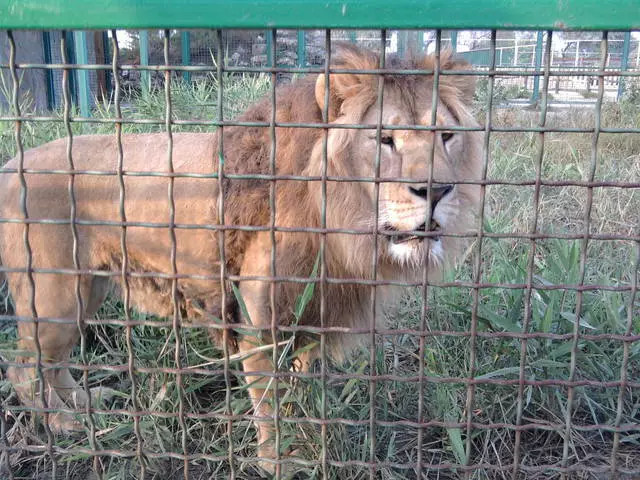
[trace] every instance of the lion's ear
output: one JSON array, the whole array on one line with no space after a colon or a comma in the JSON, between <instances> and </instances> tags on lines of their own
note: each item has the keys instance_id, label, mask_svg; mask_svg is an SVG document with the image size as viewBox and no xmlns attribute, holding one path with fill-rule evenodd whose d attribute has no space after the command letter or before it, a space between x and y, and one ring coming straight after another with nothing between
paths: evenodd
<instances>
[{"instance_id":1,"label":"lion's ear","mask_svg":"<svg viewBox=\"0 0 640 480\"><path fill-rule=\"evenodd\" d=\"M465 104L469 104L473 101L476 85L476 77L472 75L467 75L462 74L458 75L450 75L444 76L445 82L455 88L460 92L462 99ZM457 71L472 70L472 65L462 58L456 57L451 50L444 50L441 54L440 64L442 70L450 70Z\"/></svg>"},{"instance_id":2,"label":"lion's ear","mask_svg":"<svg viewBox=\"0 0 640 480\"><path fill-rule=\"evenodd\" d=\"M375 91L376 77L370 74L340 73L330 73L329 78L329 121L335 120L339 115L345 101L365 91ZM341 44L336 44L336 50L332 63L332 68L351 70L373 70L378 68L379 64L378 56L371 52L363 50L351 44ZM315 98L320 109L324 110L325 102L326 74L319 74L315 87Z\"/></svg>"}]
</instances>

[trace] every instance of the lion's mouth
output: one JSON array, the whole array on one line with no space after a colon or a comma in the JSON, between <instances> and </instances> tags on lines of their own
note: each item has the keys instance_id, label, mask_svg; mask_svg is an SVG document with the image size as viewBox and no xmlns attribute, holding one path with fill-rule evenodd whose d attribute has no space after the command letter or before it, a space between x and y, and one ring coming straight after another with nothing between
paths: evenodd
<instances>
[{"instance_id":1,"label":"lion's mouth","mask_svg":"<svg viewBox=\"0 0 640 480\"><path fill-rule=\"evenodd\" d=\"M426 223L422 224L415 229L409 232L398 231L394 226L387 225L385 229L395 233L389 235L389 241L393 244L402 244L414 241L423 241L429 238L435 241L439 241L440 240L439 236L432 236L418 235L413 232L440 232L441 230L439 223L431 218L428 231L426 228Z\"/></svg>"}]
</instances>

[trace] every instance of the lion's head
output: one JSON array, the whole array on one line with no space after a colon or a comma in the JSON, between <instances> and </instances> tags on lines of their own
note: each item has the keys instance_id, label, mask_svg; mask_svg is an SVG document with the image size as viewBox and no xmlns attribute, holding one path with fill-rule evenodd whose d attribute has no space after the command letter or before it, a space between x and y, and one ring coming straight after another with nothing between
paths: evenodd
<instances>
[{"instance_id":1,"label":"lion's head","mask_svg":"<svg viewBox=\"0 0 640 480\"><path fill-rule=\"evenodd\" d=\"M378 213L377 227L379 260L383 269L418 271L426 260L431 267L439 267L459 251L460 239L446 235L469 231L479 202L480 188L477 184L459 183L480 180L482 165L482 134L476 131L382 129L380 139ZM335 124L361 124L375 126L380 118L383 125L432 126L433 75L385 75L381 116L378 101L379 88L377 75L339 73L330 74L329 121ZM328 157L327 172L329 176L371 178L375 176L378 142L376 129L340 129L329 129L327 149ZM376 226L376 191L374 182L329 182L327 189L327 228L372 228ZM475 87L474 76L440 74L435 124L439 127L478 127L469 109ZM366 274L373 254L373 235L333 234L331 238L335 252L340 252L350 267ZM379 68L379 59L375 54L343 46L337 55L336 68L353 70L373 70ZM418 60L401 61L391 57L385 67L406 70L435 70L435 57L428 56ZM468 63L454 60L448 51L440 56L440 72L469 69ZM322 171L323 146L319 141L313 153L310 170L317 174ZM325 103L325 75L319 75L316 82L316 100L321 109ZM321 193L316 185L315 202L321 202ZM415 232L429 232L425 236Z\"/></svg>"}]
</instances>

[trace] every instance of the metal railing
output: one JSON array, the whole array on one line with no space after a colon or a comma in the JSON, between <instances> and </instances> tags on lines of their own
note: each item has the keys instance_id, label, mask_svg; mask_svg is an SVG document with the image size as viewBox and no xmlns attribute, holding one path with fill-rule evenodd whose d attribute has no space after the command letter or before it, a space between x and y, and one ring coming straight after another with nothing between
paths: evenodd
<instances>
[{"instance_id":1,"label":"metal railing","mask_svg":"<svg viewBox=\"0 0 640 480\"><path fill-rule=\"evenodd\" d=\"M607 79L636 82L640 72L610 66L608 31L632 31L638 8L630 3L593 2L570 8L551 1L506 6L489 0L466 2L369 1L323 2L110 2L96 7L74 0L64 2L0 2L8 55L1 57L0 74L9 78L9 102L0 117L18 167L0 169L0 175L16 175L20 184L20 218L0 218L0 225L23 225L24 266L0 266L2 274L26 274L30 291L29 312L0 311L4 346L15 339L14 322L33 325L36 349L31 362L17 362L15 346L0 351L0 366L36 370L43 406L20 406L7 381L1 385L0 476L10 478L160 477L165 478L243 478L258 461L250 421L274 424L277 458L267 460L275 465L293 465L310 478L431 478L577 478L581 475L631 479L640 475L640 455L637 448L640 345L638 274L640 267L640 220L633 208L628 218L594 220L603 195L622 195L618 209L640 204L640 173L631 166L628 177L600 174L614 163L636 159L640 121L605 122ZM476 95L478 127L446 126L448 132L480 132L483 138L481 179L445 182L477 185L482 192L477 223L470 231L442 234L475 242L461 274L439 280L424 273L418 281L387 280L378 275L374 260L372 278L335 278L326 266L328 235L374 236L376 245L387 232L361 228L330 228L326 222L327 186L333 183L372 184L376 199L384 183L427 183L431 189L435 180L380 176L381 131L403 130L437 132L438 81L450 76L471 75L486 81L484 98ZM381 113L375 124L330 123L327 106L319 123L292 122L276 118L278 74L329 75L353 73L333 67L327 54L323 66L275 66L278 29L325 29L325 52L331 52L331 29L379 29L380 68L356 72L377 77L415 75L433 78L435 96L429 125L384 125ZM437 60L433 70L398 70L385 65L387 29L433 29L436 59L443 48L443 29L491 29L487 68L470 71L441 71ZM176 218L174 186L183 179L210 181L263 181L268 185L269 217L262 225L225 224L225 196L219 188L217 223L193 225ZM233 232L269 233L272 257L268 274L245 276L229 271L223 246L219 275L194 275L178 271L176 235L203 229L222 241ZM572 110L558 120L550 106L554 80L584 76L584 72L551 65L553 32L568 29L600 31L598 64L587 71L595 83L588 125L571 123L579 115ZM269 65L247 67L230 65L219 48L213 65L178 65L170 63L171 29L209 28L221 43L224 28L259 28L268 32ZM316 335L321 353L321 366L308 372L285 369L287 342L271 344L272 370L243 372L225 340L216 360L193 333L206 328L229 335ZM371 318L375 318L377 288L390 285L412 288L415 305L394 315L392 326L381 327L373 321L362 328L327 326L325 318L332 305L326 291L334 285L358 285L372 288ZM85 56L72 63L65 53L69 36L61 32L61 63L19 62L21 29L80 31L110 28L110 62L91 64ZM378 135L373 176L341 176L328 174L327 132L338 129L369 130ZM107 376L111 386L125 385L118 404L61 407L47 405L43 375L47 370L71 368L85 393ZM323 169L320 175L278 174L277 132L283 128L322 130ZM294 228L276 225L275 187L283 182L320 182L323 208L319 222ZM226 172L223 135L228 128L264 128L270 137L269 173ZM246 73L269 77L265 94L273 103L270 118L259 121L238 120L225 114L226 90ZM166 179L169 220L161 223L128 220L125 207L127 181L133 178ZM219 283L222 293L220 321L197 325L182 322L177 282L186 279ZM219 144L210 173L175 171L173 131L182 129L214 131ZM228 299L236 295L229 285L245 281L270 282L271 323L262 326L227 321ZM117 177L117 220L80 218L73 185L81 177ZM320 246L316 275L280 275L275 258L277 235L315 234ZM275 313L276 286L287 283L317 286L319 324L281 324ZM28 177L68 178L70 211L67 219L29 217ZM168 153L164 171L126 170L123 134L136 130L163 131ZM60 318L37 315L34 275L73 277L78 315ZM169 270L141 271L131 264L126 238L133 227L169 233ZM500 68L497 35L503 28L541 31L548 38L530 71L517 64ZM83 227L117 228L121 267L99 270L82 266L78 251ZM35 260L29 232L43 226L66 226L72 231L72 266L43 269ZM163 65L121 64L117 29L163 29ZM24 111L22 71L61 72L62 112ZM114 83L112 102L100 116L88 104L75 111L70 92L71 73L110 72ZM115 169L76 169L73 145L79 131L111 133L117 142ZM113 317L103 311L97 318L84 318L80 281L82 274L120 281L124 300ZM155 319L131 313L130 283L144 277L168 281L172 318ZM182 117L175 99L178 79L197 72L210 75L218 85L203 116ZM48 125L67 141L66 168L25 168L25 147L45 142L28 131ZM81 333L79 353L63 363L42 357L37 328L54 323L76 325ZM504 119L496 109L498 85L503 78L515 81L531 77L539 94L530 115L516 104ZM372 347L344 371L328 362L326 336L360 334L370 337ZM503 205L489 193L528 191L528 221L496 231L491 215ZM263 416L252 411L240 381L252 374L275 380L273 415ZM163 76L150 102L132 106L121 85L124 70ZM532 175L492 171L503 138L519 135L527 141L505 153L530 164ZM87 421L84 435L61 437L48 426L51 417L62 412L79 415ZM501 242L520 253L513 276L499 279L492 246ZM549 242L556 242L573 274L551 281L539 271L553 253ZM450 347L465 357L460 368L435 370L429 359ZM574 218L568 213L548 227L546 209L570 210L576 205L548 194L557 190L582 201ZM599 276L592 274L594 250L613 243L611 269ZM548 177L548 165L565 163L569 154L583 155L579 173ZM308 445L295 455L280 455L293 429ZM603 140L616 137L632 143L604 156ZM148 356L142 341L145 335L168 336ZM556 291L561 295L542 312L535 309ZM557 409L533 408L538 395ZM378 81L377 105L383 104L385 81ZM552 150L559 134L569 153ZM26 419L44 416L44 432ZM593 403L587 390L599 391L602 403ZM494 369L486 370L487 351L492 351ZM305 391L305 399L291 403L297 389ZM614 229L602 228L605 221L621 220ZM598 325L589 315L605 311ZM581 361L595 364L591 370L582 370ZM106 346L102 353L92 348L92 342ZM159 111L147 106L162 100ZM542 329L548 315L555 323ZM602 370L600 378L585 375Z\"/></svg>"}]
</instances>

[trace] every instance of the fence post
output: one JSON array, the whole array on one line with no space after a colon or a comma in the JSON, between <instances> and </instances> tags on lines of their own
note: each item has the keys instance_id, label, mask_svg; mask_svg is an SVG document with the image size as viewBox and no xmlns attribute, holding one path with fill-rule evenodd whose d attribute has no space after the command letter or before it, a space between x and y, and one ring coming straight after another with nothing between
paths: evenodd
<instances>
[{"instance_id":1,"label":"fence post","mask_svg":"<svg viewBox=\"0 0 640 480\"><path fill-rule=\"evenodd\" d=\"M420 43L419 38L423 37L417 31L407 31L407 48L411 55L415 55L421 52Z\"/></svg>"},{"instance_id":2,"label":"fence post","mask_svg":"<svg viewBox=\"0 0 640 480\"><path fill-rule=\"evenodd\" d=\"M181 44L182 64L186 66L191 65L190 44L190 32L186 31L181 31ZM190 85L191 79L191 71L183 71L183 78L186 83Z\"/></svg>"},{"instance_id":3,"label":"fence post","mask_svg":"<svg viewBox=\"0 0 640 480\"><path fill-rule=\"evenodd\" d=\"M623 72L628 69L628 60L630 47L631 33L627 31L624 36L623 48L621 62L620 70ZM625 86L625 77L620 75L618 85L617 99L620 100L624 94Z\"/></svg>"},{"instance_id":4,"label":"fence post","mask_svg":"<svg viewBox=\"0 0 640 480\"><path fill-rule=\"evenodd\" d=\"M349 40L351 43L355 43L357 42L357 38L356 31L354 30L349 30L348 34L349 38Z\"/></svg>"},{"instance_id":5,"label":"fence post","mask_svg":"<svg viewBox=\"0 0 640 480\"><path fill-rule=\"evenodd\" d=\"M47 86L47 106L49 110L53 110L55 107L55 85L53 79L53 75L51 70L47 68L46 72ZM52 64L50 35L49 31L42 31L43 44L43 48L44 58L45 64Z\"/></svg>"},{"instance_id":6,"label":"fence post","mask_svg":"<svg viewBox=\"0 0 640 480\"><path fill-rule=\"evenodd\" d=\"M90 90L88 74L88 70L82 69L77 69L76 73L78 85L78 100L81 116L88 117L91 115L90 108ZM88 55L86 31L74 31L74 40L76 55L76 60L77 64L88 64Z\"/></svg>"},{"instance_id":7,"label":"fence post","mask_svg":"<svg viewBox=\"0 0 640 480\"><path fill-rule=\"evenodd\" d=\"M306 64L306 45L305 30L298 30L297 35L297 64L298 68L303 68Z\"/></svg>"},{"instance_id":8,"label":"fence post","mask_svg":"<svg viewBox=\"0 0 640 480\"><path fill-rule=\"evenodd\" d=\"M402 30L398 32L398 34L397 53L398 57L403 57L405 52L406 52L408 41L408 31L406 30Z\"/></svg>"},{"instance_id":9,"label":"fence post","mask_svg":"<svg viewBox=\"0 0 640 480\"><path fill-rule=\"evenodd\" d=\"M427 33L426 31L421 31L418 36L419 40L419 52L424 53L426 49Z\"/></svg>"},{"instance_id":10,"label":"fence post","mask_svg":"<svg viewBox=\"0 0 640 480\"><path fill-rule=\"evenodd\" d=\"M266 50L267 66L270 67L274 67L274 60L272 57L272 44L271 31L266 29L265 34L265 38L266 42L265 46Z\"/></svg>"},{"instance_id":11,"label":"fence post","mask_svg":"<svg viewBox=\"0 0 640 480\"><path fill-rule=\"evenodd\" d=\"M457 52L457 44L458 32L457 30L453 30L450 34L451 46L452 51L455 53Z\"/></svg>"},{"instance_id":12,"label":"fence post","mask_svg":"<svg viewBox=\"0 0 640 480\"><path fill-rule=\"evenodd\" d=\"M148 30L141 30L139 33L139 43L140 65L144 67L149 65L149 47ZM150 91L151 84L150 81L150 72L147 70L141 70L141 89L143 95L147 95Z\"/></svg>"},{"instance_id":13,"label":"fence post","mask_svg":"<svg viewBox=\"0 0 640 480\"><path fill-rule=\"evenodd\" d=\"M104 60L105 64L109 64L112 59L112 54L110 50L110 44L108 32L106 30L102 32L102 42L104 46ZM106 70L105 72L106 94L108 98L112 92L112 70Z\"/></svg>"},{"instance_id":14,"label":"fence post","mask_svg":"<svg viewBox=\"0 0 640 480\"><path fill-rule=\"evenodd\" d=\"M539 31L537 34L537 39L535 51L535 61L534 72L533 87L533 91L531 99L531 103L534 104L539 101L539 90L540 78L538 74L540 70L542 62L543 40L543 32Z\"/></svg>"}]
</instances>

